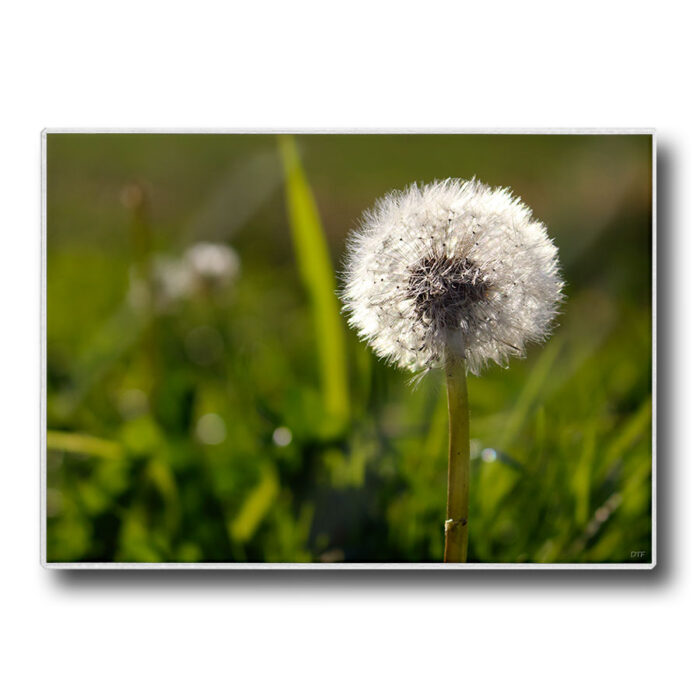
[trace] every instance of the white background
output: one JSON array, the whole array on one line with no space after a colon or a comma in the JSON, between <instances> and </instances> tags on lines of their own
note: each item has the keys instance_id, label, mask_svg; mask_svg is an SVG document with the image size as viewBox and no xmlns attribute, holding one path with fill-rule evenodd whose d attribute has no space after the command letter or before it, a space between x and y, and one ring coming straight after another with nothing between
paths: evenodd
<instances>
[{"instance_id":1,"label":"white background","mask_svg":"<svg viewBox=\"0 0 700 700\"><path fill-rule=\"evenodd\" d=\"M700 193L695 175L699 146L697 23L688 2L480 2L313 3L153 2L6 3L0 20L2 251L2 358L0 531L3 567L0 583L0 690L5 698L288 697L652 697L689 697L697 692L698 567L697 468L697 390L698 237L690 219ZM660 341L659 566L652 572L519 572L290 574L233 572L77 573L46 571L39 566L39 378L40 130L44 127L467 129L561 127L656 127L660 151Z\"/></svg>"}]
</instances>

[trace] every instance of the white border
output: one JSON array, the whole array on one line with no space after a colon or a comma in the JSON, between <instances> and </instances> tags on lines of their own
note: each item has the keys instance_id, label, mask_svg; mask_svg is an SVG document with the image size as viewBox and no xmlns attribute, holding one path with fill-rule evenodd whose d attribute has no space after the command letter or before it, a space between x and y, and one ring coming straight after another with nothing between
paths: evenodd
<instances>
[{"instance_id":1,"label":"white border","mask_svg":"<svg viewBox=\"0 0 700 700\"><path fill-rule=\"evenodd\" d=\"M468 570L651 570L657 566L657 385L657 141L655 129L604 128L558 129L493 129L457 131L451 130L311 130L207 129L96 129L46 128L41 133L41 217L42 229L41 252L41 309L40 313L41 335L40 370L41 391L40 402L40 513L41 565L46 569L91 570L370 570L436 570L445 571ZM518 135L652 135L652 514L652 561L648 563L620 563L606 564L584 563L547 564L527 563L471 563L446 565L440 562L428 563L255 563L218 562L214 563L147 563L47 562L46 539L46 320L47 301L46 297L47 183L47 134L267 134L272 135L280 133L307 134L391 134Z\"/></svg>"}]
</instances>

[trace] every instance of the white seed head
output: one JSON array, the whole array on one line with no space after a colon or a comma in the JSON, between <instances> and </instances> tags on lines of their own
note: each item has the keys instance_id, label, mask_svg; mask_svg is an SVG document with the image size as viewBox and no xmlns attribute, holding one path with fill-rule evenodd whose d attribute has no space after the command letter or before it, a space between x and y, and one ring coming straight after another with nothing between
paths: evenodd
<instances>
[{"instance_id":1,"label":"white seed head","mask_svg":"<svg viewBox=\"0 0 700 700\"><path fill-rule=\"evenodd\" d=\"M490 361L503 365L511 355L523 356L526 342L545 340L562 298L563 283L559 273L558 253L543 224L533 218L531 210L507 189L493 189L475 180L450 179L390 192L364 213L360 226L350 234L342 297L351 324L381 358L416 372L443 365L447 348L464 356L469 371L476 373Z\"/></svg>"},{"instance_id":2,"label":"white seed head","mask_svg":"<svg viewBox=\"0 0 700 700\"><path fill-rule=\"evenodd\" d=\"M134 267L130 271L129 302L136 308L143 310L148 308L151 303L156 311L164 313L172 312L178 302L191 297L204 290L221 290L234 283L240 273L241 266L239 257L235 250L228 246L214 243L202 242L189 247L180 257L161 254L153 256L150 266L150 281L144 279L141 272Z\"/></svg>"},{"instance_id":3,"label":"white seed head","mask_svg":"<svg viewBox=\"0 0 700 700\"><path fill-rule=\"evenodd\" d=\"M194 275L201 280L221 286L226 285L236 278L240 270L240 261L237 254L231 247L217 243L201 242L190 247L185 253L185 260L189 265Z\"/></svg>"},{"instance_id":4,"label":"white seed head","mask_svg":"<svg viewBox=\"0 0 700 700\"><path fill-rule=\"evenodd\" d=\"M156 255L151 259L149 280L144 278L141 271L134 266L129 270L129 278L128 299L131 305L140 312L147 312L152 308L159 313L167 313L173 310L174 303L192 294L194 281L191 271L179 258L167 255Z\"/></svg>"},{"instance_id":5,"label":"white seed head","mask_svg":"<svg viewBox=\"0 0 700 700\"><path fill-rule=\"evenodd\" d=\"M192 292L194 281L192 272L188 266L184 264L181 259L165 255L158 255L153 259L151 272L153 278L156 306L162 309L166 308L170 303L189 296Z\"/></svg>"}]
</instances>

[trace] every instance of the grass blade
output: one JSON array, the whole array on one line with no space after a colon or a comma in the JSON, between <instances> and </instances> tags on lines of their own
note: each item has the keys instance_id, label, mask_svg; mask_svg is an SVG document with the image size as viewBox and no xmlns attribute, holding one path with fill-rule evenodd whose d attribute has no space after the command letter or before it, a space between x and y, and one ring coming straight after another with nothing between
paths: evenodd
<instances>
[{"instance_id":1,"label":"grass blade","mask_svg":"<svg viewBox=\"0 0 700 700\"><path fill-rule=\"evenodd\" d=\"M246 499L236 517L229 524L229 533L234 541L247 542L255 533L258 527L268 512L272 508L279 492L279 481L276 472L269 466L263 470L261 480Z\"/></svg>"},{"instance_id":2,"label":"grass blade","mask_svg":"<svg viewBox=\"0 0 700 700\"><path fill-rule=\"evenodd\" d=\"M118 459L122 457L124 453L122 447L117 443L92 436L84 434L66 432L53 430L48 430L46 436L46 443L47 449L52 450L63 451L109 459Z\"/></svg>"},{"instance_id":3,"label":"grass blade","mask_svg":"<svg viewBox=\"0 0 700 700\"><path fill-rule=\"evenodd\" d=\"M279 141L284 171L289 222L300 275L309 295L314 321L318 351L319 367L325 408L334 428L341 429L347 422L350 413L345 342L339 303L335 294L335 279L324 232L313 194L306 178L293 135L282 135Z\"/></svg>"}]
</instances>

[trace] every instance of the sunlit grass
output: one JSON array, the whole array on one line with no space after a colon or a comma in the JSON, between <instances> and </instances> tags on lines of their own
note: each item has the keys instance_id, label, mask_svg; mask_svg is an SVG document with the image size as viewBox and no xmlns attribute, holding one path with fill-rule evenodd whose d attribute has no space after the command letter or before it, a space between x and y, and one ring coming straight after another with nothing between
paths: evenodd
<instances>
[{"instance_id":1,"label":"sunlit grass","mask_svg":"<svg viewBox=\"0 0 700 700\"><path fill-rule=\"evenodd\" d=\"M331 431L342 430L346 425L350 412L347 378L345 340L339 304L335 294L336 282L325 236L315 201L304 172L293 136L285 135L279 137L280 148L285 174L285 183L290 228L294 242L298 268L308 294L310 309L314 319L315 342L318 349L320 375L323 389L324 403L328 415L319 417L320 421L328 420Z\"/></svg>"},{"instance_id":2,"label":"sunlit grass","mask_svg":"<svg viewBox=\"0 0 700 700\"><path fill-rule=\"evenodd\" d=\"M146 321L129 306L129 216L118 206L121 188L144 170L151 174L153 244L156 252L179 252L186 243L188 212L197 213L198 235L207 236L206 222L215 220L217 236L224 235L224 199L212 195L232 166L209 142L198 151L189 140L176 174L147 160L172 158L172 145L91 147L56 146L49 171L47 472L48 558L53 561L438 561L442 558L447 439L442 377L428 375L417 392L406 375L383 365L346 333L336 294L338 261L333 252L359 212L404 171L406 179L419 177L420 163L400 159L405 143L375 157L375 145L341 151L355 170L306 139L303 167L293 138L280 142L282 161L264 206L230 237L243 265L236 287L214 298L192 297L157 318L158 385L152 386L143 338ZM495 367L469 381L472 414L471 562L634 562L651 560L651 321L645 258L636 255L648 238L645 192L640 190L615 223L614 232L592 237L585 247L573 204L570 228L563 217L554 232L563 254L568 299L551 341L505 371ZM425 177L456 174L469 151L477 164L489 164L490 142L441 153L452 172L439 173L435 154L420 141ZM562 166L555 152L524 143L517 147L537 161L541 217ZM220 351L205 365L191 361L188 337L203 326ZM202 440L201 418L213 414L224 427L223 439ZM509 173L503 163L501 179L527 183L524 172ZM621 172L640 162L621 148ZM282 427L290 441L281 445L272 437ZM609 235L628 246L611 252ZM276 144L269 138L259 147L267 154ZM207 215L206 202L215 201L216 217ZM250 159L256 151L248 143L241 158ZM86 183L101 196L85 198ZM364 186L360 171L372 169ZM328 182L346 185L336 193Z\"/></svg>"}]
</instances>

